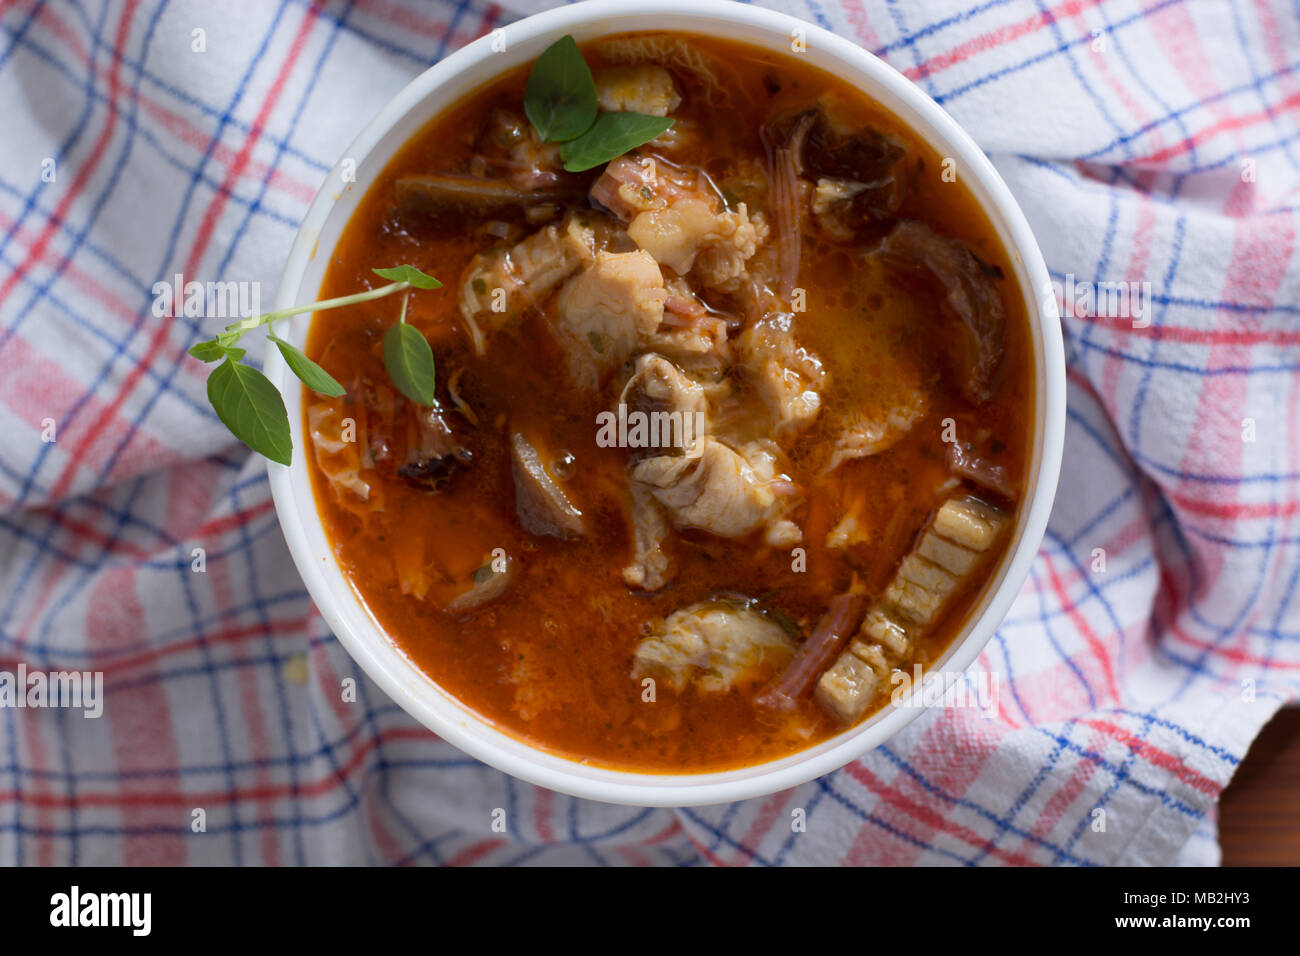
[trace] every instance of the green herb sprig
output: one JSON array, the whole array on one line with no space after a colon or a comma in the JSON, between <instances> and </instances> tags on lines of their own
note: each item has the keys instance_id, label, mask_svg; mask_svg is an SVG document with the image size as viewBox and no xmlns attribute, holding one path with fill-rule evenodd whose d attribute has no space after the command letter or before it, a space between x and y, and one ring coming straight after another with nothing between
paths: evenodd
<instances>
[{"instance_id":1,"label":"green herb sprig","mask_svg":"<svg viewBox=\"0 0 1300 956\"><path fill-rule=\"evenodd\" d=\"M292 444L288 414L280 393L261 371L240 361L247 352L236 344L245 333L296 314L326 310L403 294L399 321L384 334L383 349L385 368L394 386L410 400L429 407L434 404L435 367L432 352L424 336L405 321L411 290L436 290L443 284L410 264L372 270L391 283L374 289L254 316L229 324L222 333L189 349L190 354L204 363L220 363L207 378L208 400L227 429L254 451L287 467L292 461ZM335 398L345 394L345 389L317 363L268 328L268 339L275 344L292 372L312 391Z\"/></svg>"},{"instance_id":2,"label":"green herb sprig","mask_svg":"<svg viewBox=\"0 0 1300 956\"><path fill-rule=\"evenodd\" d=\"M600 113L598 109L597 92L592 74L573 37L567 34L547 48L536 61L527 82L524 100L525 112L542 141L560 143L560 155L567 172L581 172L606 163L654 139L673 126L674 119L629 112Z\"/></svg>"}]
</instances>

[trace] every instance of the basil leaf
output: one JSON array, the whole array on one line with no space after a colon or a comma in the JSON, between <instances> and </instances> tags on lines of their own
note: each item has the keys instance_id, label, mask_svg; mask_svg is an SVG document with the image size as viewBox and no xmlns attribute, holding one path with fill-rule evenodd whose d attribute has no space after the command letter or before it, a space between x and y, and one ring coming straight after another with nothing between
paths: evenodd
<instances>
[{"instance_id":1,"label":"basil leaf","mask_svg":"<svg viewBox=\"0 0 1300 956\"><path fill-rule=\"evenodd\" d=\"M435 278L408 264L403 264L392 268L376 268L372 270L375 274L392 281L403 281L418 289L429 290L437 289L442 287L442 283Z\"/></svg>"},{"instance_id":2,"label":"basil leaf","mask_svg":"<svg viewBox=\"0 0 1300 956\"><path fill-rule=\"evenodd\" d=\"M592 75L573 37L566 35L547 48L536 61L526 85L524 100L525 112L541 139L546 142L562 142L579 136L591 126L597 114L597 93Z\"/></svg>"},{"instance_id":3,"label":"basil leaf","mask_svg":"<svg viewBox=\"0 0 1300 956\"><path fill-rule=\"evenodd\" d=\"M220 344L215 339L194 344L188 351L190 355L202 362L206 363L219 362L227 356L228 349Z\"/></svg>"},{"instance_id":4,"label":"basil leaf","mask_svg":"<svg viewBox=\"0 0 1300 956\"><path fill-rule=\"evenodd\" d=\"M580 172L608 162L656 138L673 125L674 119L627 112L601 113L591 128L581 136L561 146L561 155L566 171Z\"/></svg>"},{"instance_id":5,"label":"basil leaf","mask_svg":"<svg viewBox=\"0 0 1300 956\"><path fill-rule=\"evenodd\" d=\"M402 394L416 403L426 406L433 406L435 402L435 370L432 352L428 342L418 330L404 322L399 322L388 329L383 340L384 363L390 379Z\"/></svg>"},{"instance_id":6,"label":"basil leaf","mask_svg":"<svg viewBox=\"0 0 1300 956\"><path fill-rule=\"evenodd\" d=\"M338 397L345 394L345 389L319 365L310 359L300 350L272 333L268 333L268 337L276 344L285 361L297 377L312 391L331 397Z\"/></svg>"},{"instance_id":7,"label":"basil leaf","mask_svg":"<svg viewBox=\"0 0 1300 956\"><path fill-rule=\"evenodd\" d=\"M256 452L271 460L288 466L291 462L292 450L289 419L282 397L273 384L258 370L228 358L209 375L207 383L208 398L219 418L234 435Z\"/></svg>"}]
</instances>

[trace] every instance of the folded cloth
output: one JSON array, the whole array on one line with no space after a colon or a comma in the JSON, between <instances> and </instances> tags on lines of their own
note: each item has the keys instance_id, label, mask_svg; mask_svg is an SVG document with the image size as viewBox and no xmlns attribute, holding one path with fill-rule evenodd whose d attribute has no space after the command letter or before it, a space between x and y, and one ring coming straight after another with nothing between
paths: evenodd
<instances>
[{"instance_id":1,"label":"folded cloth","mask_svg":"<svg viewBox=\"0 0 1300 956\"><path fill-rule=\"evenodd\" d=\"M1300 176L1296 11L1282 4L1168 0L792 1L779 6L871 49L921 85L987 149L1025 210L1058 286L1068 351L1069 419L1058 504L1026 587L965 682L998 690L991 707L934 706L888 743L843 770L787 792L731 805L679 810L614 807L572 799L512 780L435 739L368 682L326 629L293 570L275 520L262 461L234 442L205 402L205 369L184 351L216 330L197 319L153 315L154 285L174 277L261 282L269 298L306 205L359 128L411 77L452 49L534 8L526 2L363 0L253 2L17 0L0 15L0 494L0 671L102 671L103 716L62 708L0 708L0 863L845 863L1112 864L1215 863L1214 804L1260 726L1300 688L1300 448L1295 205ZM340 682L356 680L356 703L341 701Z\"/></svg>"}]
</instances>

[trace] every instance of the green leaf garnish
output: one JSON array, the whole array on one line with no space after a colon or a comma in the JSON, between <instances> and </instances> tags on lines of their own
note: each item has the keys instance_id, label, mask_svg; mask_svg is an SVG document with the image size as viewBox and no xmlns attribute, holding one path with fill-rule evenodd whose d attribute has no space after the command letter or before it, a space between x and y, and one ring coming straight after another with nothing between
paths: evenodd
<instances>
[{"instance_id":1,"label":"green leaf garnish","mask_svg":"<svg viewBox=\"0 0 1300 956\"><path fill-rule=\"evenodd\" d=\"M383 338L383 355L385 367L394 386L409 399L424 406L432 406L435 402L435 368L431 349L425 337L412 326L404 322L399 322L388 329Z\"/></svg>"},{"instance_id":2,"label":"green leaf garnish","mask_svg":"<svg viewBox=\"0 0 1300 956\"><path fill-rule=\"evenodd\" d=\"M439 281L410 264L372 270L390 283L381 287L233 321L212 340L196 343L188 353L205 363L221 362L208 378L207 389L210 404L230 431L253 450L286 466L291 462L292 446L287 413L280 393L260 371L238 363L247 352L235 345L245 333L289 316L358 304L417 289L432 290L443 287ZM426 406L434 404L434 369L432 352L423 336L405 324L406 302L404 298L398 327L410 330L391 337L396 344L390 354L389 337L385 337L385 363L394 384L407 397ZM311 390L334 398L345 394L345 389L318 364L268 328L268 338L274 342L292 372Z\"/></svg>"},{"instance_id":3,"label":"green leaf garnish","mask_svg":"<svg viewBox=\"0 0 1300 956\"><path fill-rule=\"evenodd\" d=\"M267 458L287 466L291 463L292 445L288 415L281 395L272 383L257 369L234 361L228 357L208 377L207 390L209 401L220 419L232 433L252 449Z\"/></svg>"},{"instance_id":4,"label":"green leaf garnish","mask_svg":"<svg viewBox=\"0 0 1300 956\"><path fill-rule=\"evenodd\" d=\"M342 385L319 365L310 359L301 351L272 332L267 335L274 342L291 370L308 388L317 393L332 397L339 397L347 393Z\"/></svg>"},{"instance_id":5,"label":"green leaf garnish","mask_svg":"<svg viewBox=\"0 0 1300 956\"><path fill-rule=\"evenodd\" d=\"M538 57L529 76L525 90L524 107L526 114L543 142L563 142L580 136L592 125L597 113L597 94L592 74L572 36L566 35L555 42Z\"/></svg>"},{"instance_id":6,"label":"green leaf garnish","mask_svg":"<svg viewBox=\"0 0 1300 956\"><path fill-rule=\"evenodd\" d=\"M442 283L413 266L408 264L404 264L389 268L376 268L371 271L380 276L393 281L406 282L412 287L424 290L434 290L442 287Z\"/></svg>"},{"instance_id":7,"label":"green leaf garnish","mask_svg":"<svg viewBox=\"0 0 1300 956\"><path fill-rule=\"evenodd\" d=\"M245 350L221 345L216 339L198 343L188 350L190 355L205 363L219 362L230 355L236 362L245 354Z\"/></svg>"},{"instance_id":8,"label":"green leaf garnish","mask_svg":"<svg viewBox=\"0 0 1300 956\"><path fill-rule=\"evenodd\" d=\"M577 138L563 144L560 149L564 167L568 172L580 172L608 162L656 138L672 126L674 122L673 118L652 116L636 113L601 113L591 128Z\"/></svg>"}]
</instances>

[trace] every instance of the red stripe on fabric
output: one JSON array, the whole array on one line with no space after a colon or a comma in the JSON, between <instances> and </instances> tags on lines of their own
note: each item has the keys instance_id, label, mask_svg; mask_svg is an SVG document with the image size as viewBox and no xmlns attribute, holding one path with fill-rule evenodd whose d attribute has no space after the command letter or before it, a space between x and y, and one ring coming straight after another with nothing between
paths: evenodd
<instances>
[{"instance_id":1,"label":"red stripe on fabric","mask_svg":"<svg viewBox=\"0 0 1300 956\"><path fill-rule=\"evenodd\" d=\"M1069 0L1054 8L1034 15L1016 23L1006 25L961 43L947 51L904 71L904 75L913 80L930 77L974 56L1004 45L1022 37L1038 31L1062 18L1076 16L1083 10L1097 5L1101 0Z\"/></svg>"},{"instance_id":2,"label":"red stripe on fabric","mask_svg":"<svg viewBox=\"0 0 1300 956\"><path fill-rule=\"evenodd\" d=\"M733 865L743 865L757 855L758 849L773 829L785 805L795 792L793 788L771 795L759 810L749 827L739 840L741 846L737 849L732 861Z\"/></svg>"},{"instance_id":3,"label":"red stripe on fabric","mask_svg":"<svg viewBox=\"0 0 1300 956\"><path fill-rule=\"evenodd\" d=\"M548 843L554 842L554 834L551 824L550 816L552 812L554 795L552 791L541 787L533 787L534 799L533 817L535 831L541 841Z\"/></svg>"},{"instance_id":4,"label":"red stripe on fabric","mask_svg":"<svg viewBox=\"0 0 1300 956\"><path fill-rule=\"evenodd\" d=\"M872 28L867 14L861 0L842 0L842 7L846 18L861 44L870 49L875 49L881 46L879 36Z\"/></svg>"},{"instance_id":5,"label":"red stripe on fabric","mask_svg":"<svg viewBox=\"0 0 1300 956\"><path fill-rule=\"evenodd\" d=\"M260 679L269 669L268 665L252 668L250 659L243 653L244 645L240 642L228 644L230 668L239 696L243 733L238 736L252 770L255 788L267 792L272 780L269 768L270 762L275 755L266 728L260 701L263 690ZM278 839L273 822L275 818L275 799L268 796L254 812L260 813L258 835L262 865L279 865ZM230 579L229 559L214 558L207 563L206 577L216 606L222 608L234 606L236 590ZM248 628L253 636L268 637L268 624L258 624Z\"/></svg>"},{"instance_id":6,"label":"red stripe on fabric","mask_svg":"<svg viewBox=\"0 0 1300 956\"><path fill-rule=\"evenodd\" d=\"M1128 747L1133 754L1140 757L1152 765L1170 772L1173 776L1197 790L1216 797L1223 785L1201 774L1189 766L1182 760L1158 748L1123 728L1099 719L1083 719L1079 723L1097 730Z\"/></svg>"},{"instance_id":7,"label":"red stripe on fabric","mask_svg":"<svg viewBox=\"0 0 1300 956\"><path fill-rule=\"evenodd\" d=\"M163 683L154 681L134 688L130 694L119 694L106 701L103 719L108 721L115 768L120 775L117 800L126 832L122 838L122 863L128 866L184 864L186 857L186 841L182 834L188 818L166 808L184 800L178 767L180 758L172 717L172 702ZM127 567L112 567L100 574L89 601L85 626L90 648L106 651L136 641L149 628L145 611L137 593L135 571ZM143 795L156 793L162 779L167 801L138 800ZM79 794L74 803L85 802Z\"/></svg>"},{"instance_id":8,"label":"red stripe on fabric","mask_svg":"<svg viewBox=\"0 0 1300 956\"><path fill-rule=\"evenodd\" d=\"M1226 115L1215 122L1198 130L1190 136L1178 143L1133 160L1134 164L1147 165L1156 165L1165 163L1172 158L1183 154L1226 132L1235 132L1263 122L1273 122L1272 113L1285 113L1300 107L1300 92L1285 98L1275 105L1272 110L1260 110L1249 114L1232 116Z\"/></svg>"},{"instance_id":9,"label":"red stripe on fabric","mask_svg":"<svg viewBox=\"0 0 1300 956\"><path fill-rule=\"evenodd\" d=\"M965 826L956 823L939 813L910 799L894 787L884 783L861 763L854 763L846 768L847 772L890 806L902 811L908 817L920 822L929 833L943 833L963 841L969 845L1010 865L1023 866L1037 866L1033 860L1020 853L1012 852L996 846L987 838Z\"/></svg>"},{"instance_id":10,"label":"red stripe on fabric","mask_svg":"<svg viewBox=\"0 0 1300 956\"><path fill-rule=\"evenodd\" d=\"M1066 611L1069 618L1088 645L1101 669L1105 682L1106 702L1118 705L1121 699L1109 647L1101 640L1068 594L1053 562L1048 552L1041 552L1041 557L1048 573L1050 583L1061 607ZM1088 662L1077 662L1082 669Z\"/></svg>"},{"instance_id":11,"label":"red stripe on fabric","mask_svg":"<svg viewBox=\"0 0 1300 956\"><path fill-rule=\"evenodd\" d=\"M477 843L465 849L447 861L446 866L458 867L471 865L487 856L494 851L507 845L508 841L497 838Z\"/></svg>"}]
</instances>

